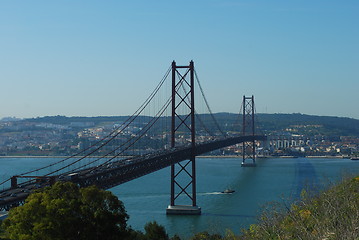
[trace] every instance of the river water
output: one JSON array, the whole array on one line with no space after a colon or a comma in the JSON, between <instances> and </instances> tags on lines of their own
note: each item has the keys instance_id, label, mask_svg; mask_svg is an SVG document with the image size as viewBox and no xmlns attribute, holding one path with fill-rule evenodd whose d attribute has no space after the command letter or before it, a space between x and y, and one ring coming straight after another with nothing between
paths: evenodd
<instances>
[{"instance_id":1,"label":"river water","mask_svg":"<svg viewBox=\"0 0 359 240\"><path fill-rule=\"evenodd\" d=\"M197 158L197 203L202 209L202 216L167 216L165 210L169 203L170 181L170 169L167 168L116 187L110 190L124 202L127 211L130 216L129 223L134 229L143 230L144 225L150 221L156 221L165 227L170 236L177 234L183 237L188 237L197 232L204 231L224 233L225 229L230 229L236 233L254 223L262 208L267 202L288 200L292 201L298 198L303 188L322 189L325 185L339 181L343 175L354 174L359 175L359 161L353 161L348 159L328 158L265 158L257 160L257 168L240 168L241 158ZM10 176L60 160L57 158L0 158L0 182ZM224 194L220 192L228 188L236 190L233 194Z\"/></svg>"}]
</instances>

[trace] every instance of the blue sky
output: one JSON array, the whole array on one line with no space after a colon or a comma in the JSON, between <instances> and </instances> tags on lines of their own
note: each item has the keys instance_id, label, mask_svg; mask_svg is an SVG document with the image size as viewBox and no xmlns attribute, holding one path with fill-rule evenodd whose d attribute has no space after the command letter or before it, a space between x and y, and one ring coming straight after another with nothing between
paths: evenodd
<instances>
[{"instance_id":1,"label":"blue sky","mask_svg":"<svg viewBox=\"0 0 359 240\"><path fill-rule=\"evenodd\" d=\"M2 0L0 4L0 118L10 116L26 118L30 117L60 115L75 116L131 115L156 86L173 60L186 66L192 58L213 112L237 112L243 95L255 95L257 112L272 113L298 113L359 118L359 1L319 0L312 1L302 0L281 1L277 0L195 0L172 1L168 0L98 1L65 1L33 1Z\"/></svg>"}]
</instances>

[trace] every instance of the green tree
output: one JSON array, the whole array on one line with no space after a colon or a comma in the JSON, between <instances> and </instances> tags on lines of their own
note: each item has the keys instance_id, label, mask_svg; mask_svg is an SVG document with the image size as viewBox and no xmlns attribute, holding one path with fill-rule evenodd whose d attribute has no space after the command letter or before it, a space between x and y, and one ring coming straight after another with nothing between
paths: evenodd
<instances>
[{"instance_id":1,"label":"green tree","mask_svg":"<svg viewBox=\"0 0 359 240\"><path fill-rule=\"evenodd\" d=\"M160 225L155 221L151 222L149 222L145 225L144 230L145 228L145 239L148 240L168 240L169 238L167 233L166 232L165 228L161 225Z\"/></svg>"},{"instance_id":2,"label":"green tree","mask_svg":"<svg viewBox=\"0 0 359 240\"><path fill-rule=\"evenodd\" d=\"M43 191L31 194L27 199L24 205L11 209L8 218L4 220L2 226L8 239L28 240L61 240L84 239L88 240L105 239L124 239L128 234L127 221L129 217L126 212L123 204L119 199L110 192L101 190L94 186L84 188L80 188L76 185L72 183L64 183L58 182L51 187L45 188Z\"/></svg>"},{"instance_id":3,"label":"green tree","mask_svg":"<svg viewBox=\"0 0 359 240\"><path fill-rule=\"evenodd\" d=\"M173 240L181 240L181 238L176 234L171 238L169 239Z\"/></svg>"},{"instance_id":4,"label":"green tree","mask_svg":"<svg viewBox=\"0 0 359 240\"><path fill-rule=\"evenodd\" d=\"M194 235L191 239L192 240L221 240L223 239L221 235L217 234L210 234L206 231L202 232L200 232Z\"/></svg>"},{"instance_id":5,"label":"green tree","mask_svg":"<svg viewBox=\"0 0 359 240\"><path fill-rule=\"evenodd\" d=\"M2 222L0 219L0 240L6 239L4 237L4 232L2 228L1 229Z\"/></svg>"}]
</instances>

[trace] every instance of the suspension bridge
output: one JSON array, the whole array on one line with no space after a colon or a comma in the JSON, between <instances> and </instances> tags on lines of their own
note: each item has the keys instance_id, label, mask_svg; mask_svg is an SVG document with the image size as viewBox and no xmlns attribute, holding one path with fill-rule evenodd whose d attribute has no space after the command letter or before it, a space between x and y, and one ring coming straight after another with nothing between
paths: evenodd
<instances>
[{"instance_id":1,"label":"suspension bridge","mask_svg":"<svg viewBox=\"0 0 359 240\"><path fill-rule=\"evenodd\" d=\"M195 70L193 61L184 66L178 66L174 60L160 82L155 89L137 111L125 121L117 124L108 134L85 145L78 153L45 166L12 176L0 183L0 210L8 210L14 207L21 205L32 192L51 185L58 181L72 182L82 187L95 185L103 189L108 189L167 167L170 167L171 174L170 181L170 202L166 212L170 214L201 214L201 208L197 205L196 194L196 156L229 146L240 144L242 155L242 167L255 167L255 150L258 141L266 141L266 136L260 133L256 125L255 116L254 97L243 96L240 113L238 115L238 121L232 124L234 129L224 131L212 113ZM202 102L205 109L196 110L197 102ZM201 95L195 95L198 89ZM170 84L170 92L166 86Z\"/></svg>"}]
</instances>

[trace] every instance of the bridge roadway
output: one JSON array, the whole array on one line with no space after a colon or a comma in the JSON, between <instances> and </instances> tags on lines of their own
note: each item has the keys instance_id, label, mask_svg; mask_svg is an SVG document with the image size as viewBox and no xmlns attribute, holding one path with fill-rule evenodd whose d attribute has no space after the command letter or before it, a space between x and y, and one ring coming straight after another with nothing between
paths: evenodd
<instances>
[{"instance_id":1,"label":"bridge roadway","mask_svg":"<svg viewBox=\"0 0 359 240\"><path fill-rule=\"evenodd\" d=\"M70 181L75 183L82 187L95 185L103 189L108 189L148 174L190 158L192 149L189 145L184 147L178 147L171 149L128 159L114 161L110 163L96 167L90 167L76 172L55 176L51 178L46 178L35 181L30 181L20 184L16 187L5 189L0 192L0 210L8 210L12 207L22 204L30 193L36 190L50 185L54 181ZM196 144L195 155L197 156L218 149L239 143L253 141L253 140L262 141L266 140L266 136L259 135L253 136L246 136L230 137L223 139L205 142Z\"/></svg>"}]
</instances>

